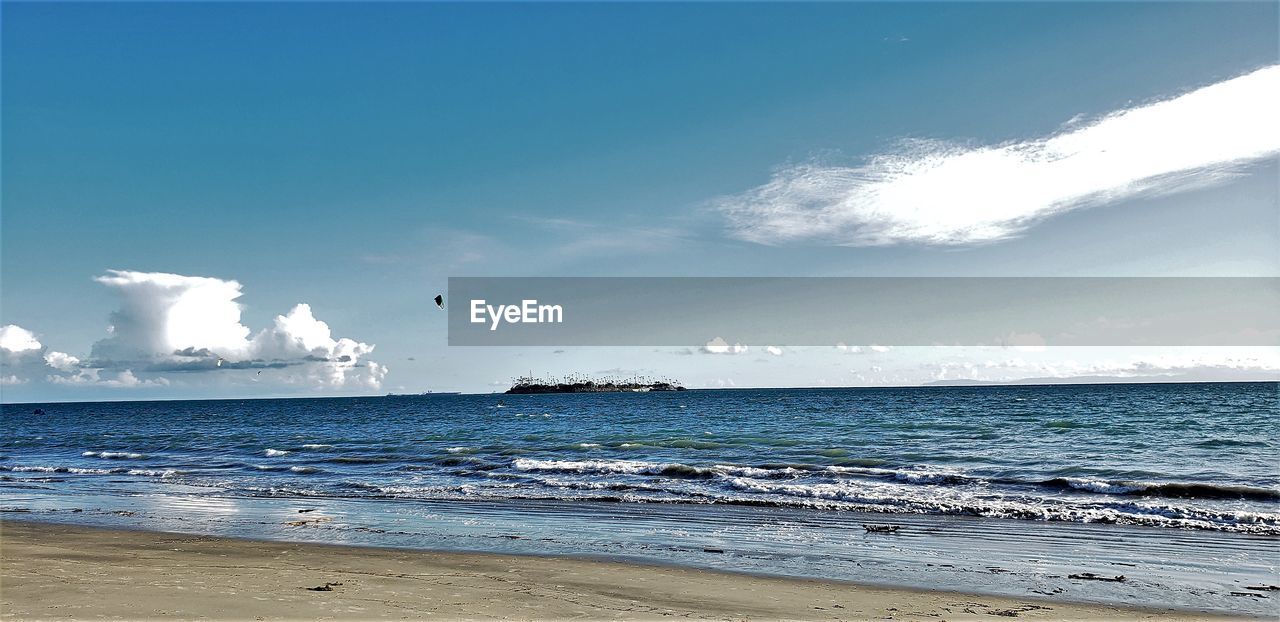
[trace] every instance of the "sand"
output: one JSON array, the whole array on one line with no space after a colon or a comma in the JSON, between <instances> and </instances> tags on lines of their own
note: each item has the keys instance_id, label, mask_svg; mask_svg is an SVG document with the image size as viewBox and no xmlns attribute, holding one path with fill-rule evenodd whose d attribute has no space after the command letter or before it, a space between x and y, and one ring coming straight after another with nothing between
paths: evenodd
<instances>
[{"instance_id":1,"label":"sand","mask_svg":"<svg viewBox=\"0 0 1280 622\"><path fill-rule=\"evenodd\" d=\"M1088 619L1128 620L1209 619L1203 614L1063 603L748 575L683 568L567 558L436 552L260 541L7 521L0 522L0 617L7 619L224 619L247 620L304 619L402 619L635 620L683 618L726 620L765 619L843 620L882 619L905 620Z\"/></svg>"}]
</instances>

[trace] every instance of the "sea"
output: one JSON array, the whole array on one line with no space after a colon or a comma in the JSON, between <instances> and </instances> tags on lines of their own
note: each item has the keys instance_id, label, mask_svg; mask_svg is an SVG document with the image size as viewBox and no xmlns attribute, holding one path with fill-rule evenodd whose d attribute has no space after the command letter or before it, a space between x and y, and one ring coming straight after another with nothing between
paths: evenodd
<instances>
[{"instance_id":1,"label":"sea","mask_svg":"<svg viewBox=\"0 0 1280 622\"><path fill-rule=\"evenodd\" d=\"M1257 589L1280 584L1280 386L1277 382L813 389L758 389L550 395L433 395L294 399L8 404L0 417L0 514L1 518L272 539L463 551L576 556L969 592L1273 616L1280 613L1280 592ZM1078 579L1086 572L1124 581Z\"/></svg>"}]
</instances>

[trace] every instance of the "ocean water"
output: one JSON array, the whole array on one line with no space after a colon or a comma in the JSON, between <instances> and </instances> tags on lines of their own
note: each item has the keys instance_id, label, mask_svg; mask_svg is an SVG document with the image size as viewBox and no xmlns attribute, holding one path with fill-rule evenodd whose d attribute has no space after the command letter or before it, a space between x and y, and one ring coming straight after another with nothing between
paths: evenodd
<instances>
[{"instance_id":1,"label":"ocean water","mask_svg":"<svg viewBox=\"0 0 1280 622\"><path fill-rule=\"evenodd\" d=\"M14 517L214 533L434 548L633 557L676 563L877 582L1112 601L1166 603L1206 609L1272 614L1274 598L1232 595L1246 584L1275 583L1280 540L1280 389L1276 383L697 391L631 394L406 396L357 398L6 405L3 410L0 458L0 507ZM1073 571L1111 571L1145 579L1115 585L1062 580ZM904 524L896 536L867 534L863 524Z\"/></svg>"}]
</instances>

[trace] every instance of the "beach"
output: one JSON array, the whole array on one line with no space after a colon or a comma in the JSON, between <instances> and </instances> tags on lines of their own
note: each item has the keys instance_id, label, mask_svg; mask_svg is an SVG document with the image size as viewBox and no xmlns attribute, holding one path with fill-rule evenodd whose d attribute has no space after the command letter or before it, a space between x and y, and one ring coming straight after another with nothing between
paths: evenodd
<instances>
[{"instance_id":1,"label":"beach","mask_svg":"<svg viewBox=\"0 0 1280 622\"><path fill-rule=\"evenodd\" d=\"M1016 617L1024 619L1139 620L1226 619L1201 613L1007 598L951 592L878 587L839 582L782 578L675 567L571 558L444 552L260 541L168 533L47 524L10 520L0 523L0 606L6 619L100 618L159 619L523 619L647 620L679 617L701 619L825 619L970 620Z\"/></svg>"},{"instance_id":2,"label":"beach","mask_svg":"<svg viewBox=\"0 0 1280 622\"><path fill-rule=\"evenodd\" d=\"M112 606L102 585L174 585L175 602L151 607L227 607L218 594L266 589L282 615L344 615L405 614L387 603L405 597L426 616L602 617L673 614L730 618L906 615L1047 615L1030 604L1093 603L1081 609L1056 607L1049 618L1164 609L1275 619L1280 578L1280 484L1275 475L1276 384L707 391L546 395L481 395L87 403L5 407L0 445L0 516L20 522L63 525L69 536L5 537L6 595L14 612L44 616L30 607L88 605L81 618ZM471 577L433 596L418 589L428 584L388 572L401 563L414 565L412 574ZM506 604L466 563L515 583L521 598ZM58 597L43 596L46 584L63 574L79 586ZM67 546L80 527L124 531ZM302 565L260 553L289 549L291 558L320 556ZM146 542L146 533L168 533L172 546ZM349 555L316 545L370 547ZM644 589L617 589L623 576ZM601 560L629 564L603 566L570 560ZM842 602L832 595L851 591L858 599ZM119 607L138 604L126 590ZM153 614L117 611L123 619ZM336 582L329 592L305 590Z\"/></svg>"}]
</instances>

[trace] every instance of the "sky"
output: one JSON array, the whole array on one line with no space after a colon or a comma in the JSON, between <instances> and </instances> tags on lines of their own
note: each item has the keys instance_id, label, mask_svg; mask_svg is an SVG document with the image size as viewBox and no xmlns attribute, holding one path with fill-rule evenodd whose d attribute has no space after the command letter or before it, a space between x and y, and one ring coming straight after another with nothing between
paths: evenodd
<instances>
[{"instance_id":1,"label":"sky","mask_svg":"<svg viewBox=\"0 0 1280 622\"><path fill-rule=\"evenodd\" d=\"M1280 17L1277 3L822 3L818 4L6 3L0 6L0 264L0 396L4 402L499 391L517 374L664 374L693 387L907 385L960 380L1263 379L1280 377L1280 350L1274 347L822 347L707 342L667 348L448 348L445 317L430 300L456 276L1280 276Z\"/></svg>"}]
</instances>

